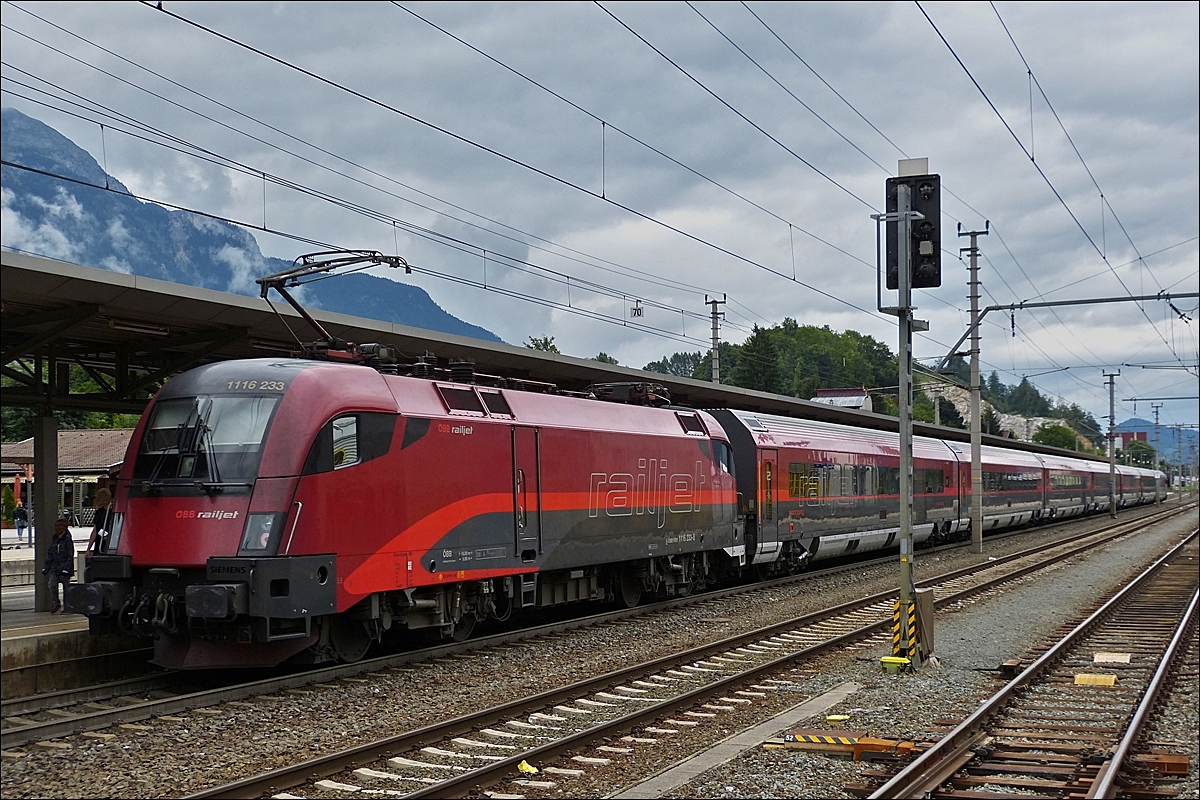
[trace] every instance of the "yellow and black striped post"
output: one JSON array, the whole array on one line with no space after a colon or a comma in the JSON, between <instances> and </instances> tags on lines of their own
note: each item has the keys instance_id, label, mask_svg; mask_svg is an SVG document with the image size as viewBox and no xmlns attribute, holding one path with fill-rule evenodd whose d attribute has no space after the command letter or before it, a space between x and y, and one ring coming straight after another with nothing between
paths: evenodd
<instances>
[{"instance_id":1,"label":"yellow and black striped post","mask_svg":"<svg viewBox=\"0 0 1200 800\"><path fill-rule=\"evenodd\" d=\"M920 664L922 659L917 622L917 603L911 601L906 604L903 615L901 605L898 600L894 605L893 614L893 655L910 659L916 664Z\"/></svg>"}]
</instances>

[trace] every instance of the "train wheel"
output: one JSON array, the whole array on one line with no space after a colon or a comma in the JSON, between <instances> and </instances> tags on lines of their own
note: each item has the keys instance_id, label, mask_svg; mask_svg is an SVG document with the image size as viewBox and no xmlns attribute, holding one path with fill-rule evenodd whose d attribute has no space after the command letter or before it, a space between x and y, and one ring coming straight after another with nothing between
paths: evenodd
<instances>
[{"instance_id":1,"label":"train wheel","mask_svg":"<svg viewBox=\"0 0 1200 800\"><path fill-rule=\"evenodd\" d=\"M451 637L455 642L462 642L469 638L473 632L477 620L473 614L468 616L464 616L454 625Z\"/></svg>"},{"instance_id":2,"label":"train wheel","mask_svg":"<svg viewBox=\"0 0 1200 800\"><path fill-rule=\"evenodd\" d=\"M371 636L362 621L349 619L339 615L332 620L330 634L330 640L340 660L347 663L352 663L361 660L368 650L371 643Z\"/></svg>"},{"instance_id":3,"label":"train wheel","mask_svg":"<svg viewBox=\"0 0 1200 800\"><path fill-rule=\"evenodd\" d=\"M622 608L633 608L639 604L643 590L642 580L633 567L628 567L621 570L616 587L617 602Z\"/></svg>"}]
</instances>

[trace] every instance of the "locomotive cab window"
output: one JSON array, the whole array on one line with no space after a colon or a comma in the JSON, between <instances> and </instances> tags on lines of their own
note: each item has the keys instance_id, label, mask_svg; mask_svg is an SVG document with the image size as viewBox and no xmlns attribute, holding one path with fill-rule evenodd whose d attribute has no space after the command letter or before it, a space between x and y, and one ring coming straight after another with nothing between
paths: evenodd
<instances>
[{"instance_id":1,"label":"locomotive cab window","mask_svg":"<svg viewBox=\"0 0 1200 800\"><path fill-rule=\"evenodd\" d=\"M161 400L154 406L134 464L134 479L159 484L194 485L198 481L234 488L233 484L252 482L257 475L262 446L279 398L275 396L202 396Z\"/></svg>"},{"instance_id":2,"label":"locomotive cab window","mask_svg":"<svg viewBox=\"0 0 1200 800\"><path fill-rule=\"evenodd\" d=\"M332 423L333 469L340 469L359 464L357 425L357 416L347 416L335 419Z\"/></svg>"},{"instance_id":3,"label":"locomotive cab window","mask_svg":"<svg viewBox=\"0 0 1200 800\"><path fill-rule=\"evenodd\" d=\"M397 419L396 414L359 412L339 415L325 425L317 435L305 463L303 474L317 474L351 467L384 455L389 451Z\"/></svg>"},{"instance_id":4,"label":"locomotive cab window","mask_svg":"<svg viewBox=\"0 0 1200 800\"><path fill-rule=\"evenodd\" d=\"M732 451L730 447L727 443L717 440L712 441L714 458L720 470L725 473L731 475L735 475L734 465Z\"/></svg>"}]
</instances>

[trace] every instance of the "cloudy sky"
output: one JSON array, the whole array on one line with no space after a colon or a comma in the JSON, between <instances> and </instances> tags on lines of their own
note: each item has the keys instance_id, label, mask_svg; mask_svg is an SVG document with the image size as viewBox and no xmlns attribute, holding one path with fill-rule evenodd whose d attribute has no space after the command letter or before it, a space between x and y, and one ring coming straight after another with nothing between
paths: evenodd
<instances>
[{"instance_id":1,"label":"cloudy sky","mask_svg":"<svg viewBox=\"0 0 1200 800\"><path fill-rule=\"evenodd\" d=\"M447 310L514 343L550 334L565 353L591 357L602 350L635 367L675 351L704 349L709 333L705 296L728 294L723 338L740 343L754 325L798 322L866 332L895 347L895 320L876 313L874 221L898 158L924 156L943 181L944 286L915 294L931 328L914 346L918 358L937 359L968 323L966 274L954 229L992 227L981 243L984 305L1197 291L1200 197L1197 4L891 4L671 3L469 4L167 3L165 13L139 3L3 3L4 103L45 121L86 149L138 195L248 222L341 247L397 251L420 269L412 278ZM1197 302L1176 301L1187 322L1162 301L989 315L984 325L983 366L1011 384L1028 375L1044 392L1107 415L1103 371L1120 368L1117 399L1197 394ZM256 233L265 254L290 259L313 248L283 235ZM1196 423L1197 401L1163 401L1162 422ZM132 123L98 125L100 107L158 131L131 137ZM86 112L17 86L15 79L89 105ZM240 171L195 157L196 147L244 166ZM1133 415L1135 402L1119 402L1118 419ZM1136 414L1150 419L1150 401L1137 401Z\"/></svg>"}]
</instances>

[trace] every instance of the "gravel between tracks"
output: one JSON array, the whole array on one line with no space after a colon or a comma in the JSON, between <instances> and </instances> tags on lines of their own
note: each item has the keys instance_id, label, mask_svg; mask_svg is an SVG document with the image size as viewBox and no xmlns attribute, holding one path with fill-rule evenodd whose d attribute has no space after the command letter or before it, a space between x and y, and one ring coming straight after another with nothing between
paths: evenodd
<instances>
[{"instance_id":1,"label":"gravel between tracks","mask_svg":"<svg viewBox=\"0 0 1200 800\"><path fill-rule=\"evenodd\" d=\"M496 649L291 692L111 729L103 739L81 734L51 744L26 746L16 758L6 755L0 784L4 797L122 797L177 796L421 726L643 660L890 588L895 582L895 567L882 565L619 622ZM1007 608L1005 628L997 633L978 634L1004 614L968 609L974 627L957 640L943 620L965 615L939 615L938 654L946 653L944 670L903 679L913 696L938 697L940 702L905 713L891 683L879 679L875 651L805 665L797 679L813 694L849 679L869 685L847 703L869 711L856 712L851 726L875 725L888 734L915 733L931 719L971 707L990 679L971 670L991 667L1015 655L1070 614L1068 602L1054 599L1056 589L1033 587L1047 596ZM1027 547L1050 532L1032 530L1029 535L988 544L986 556L975 556L966 548L915 559L918 579ZM652 755L643 748L628 756L624 781L652 770L646 759L673 760L662 742ZM1107 583L1105 572L1124 575L1112 561L1092 558L1102 566L1091 579L1057 581L1084 595ZM760 711L739 711L691 734L680 733L677 748L706 728L731 733ZM754 793L751 786L719 778L710 789L693 789L713 797ZM806 695L781 696L761 708L792 705ZM838 765L822 761L811 765L825 779ZM800 792L776 790L759 789L764 796ZM804 796L828 796L829 787ZM1120 548L1120 564L1133 558ZM759 767L733 768L765 774ZM597 782L594 792L608 791Z\"/></svg>"}]
</instances>

